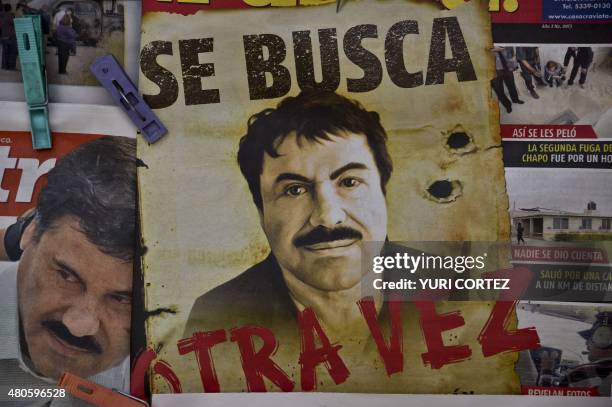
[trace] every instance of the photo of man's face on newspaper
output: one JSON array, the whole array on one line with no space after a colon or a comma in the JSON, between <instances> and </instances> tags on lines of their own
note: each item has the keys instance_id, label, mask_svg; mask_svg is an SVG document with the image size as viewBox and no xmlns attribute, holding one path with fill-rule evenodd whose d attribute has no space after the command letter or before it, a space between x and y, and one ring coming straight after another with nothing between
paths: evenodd
<instances>
[{"instance_id":1,"label":"photo of man's face on newspaper","mask_svg":"<svg viewBox=\"0 0 612 407\"><path fill-rule=\"evenodd\" d=\"M23 373L57 381L63 373L68 372L83 377L105 376L123 382L124 366L129 356L132 286L135 232L135 199L136 193L135 140L122 137L104 137L81 145L60 159L47 175L47 182L38 195L35 207L23 216L18 235L9 234L10 239L17 239L21 254L18 263L1 271L2 289L17 291L3 294L0 300L1 317L6 319L11 342L18 344L18 348L6 350L7 354L0 355L0 372L15 358L24 365Z\"/></svg>"}]
</instances>

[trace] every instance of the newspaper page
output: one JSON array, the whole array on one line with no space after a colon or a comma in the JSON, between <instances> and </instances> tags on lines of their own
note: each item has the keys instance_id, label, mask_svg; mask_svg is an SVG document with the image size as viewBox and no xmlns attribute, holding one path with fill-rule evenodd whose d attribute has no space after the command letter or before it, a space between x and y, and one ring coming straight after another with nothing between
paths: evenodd
<instances>
[{"instance_id":1,"label":"newspaper page","mask_svg":"<svg viewBox=\"0 0 612 407\"><path fill-rule=\"evenodd\" d=\"M0 230L3 246L0 257L0 326L0 405L21 406L41 405L60 406L84 406L88 404L70 395L57 385L62 373L71 373L111 388L129 391L131 298L136 219L136 196L135 133L131 124L117 107L50 104L53 149L33 150L27 106L23 103L0 102Z\"/></svg>"},{"instance_id":2,"label":"newspaper page","mask_svg":"<svg viewBox=\"0 0 612 407\"><path fill-rule=\"evenodd\" d=\"M292 2L247 2L201 5L146 1L143 6L140 89L170 133L153 146L139 143L139 180L143 239L146 331L152 393L272 391L469 394L520 394L520 384L514 369L519 349L538 345L532 330L517 332L513 305L494 301L421 303L405 302L387 313L373 297L361 298L358 242L413 241L505 241L510 233L497 108L490 94L494 65L487 1L472 1L448 11L432 1L347 2L338 15L335 4L300 7L274 7ZM485 380L474 380L476 372L496 372ZM521 344L514 343L508 331L523 339ZM493 329L502 337L482 335ZM277 142L258 148L267 138Z\"/></svg>"},{"instance_id":3,"label":"newspaper page","mask_svg":"<svg viewBox=\"0 0 612 407\"><path fill-rule=\"evenodd\" d=\"M538 300L520 302L517 312L519 326L536 326L542 347L523 352L516 368L521 378L522 394L544 396L610 396L612 384L612 308L610 304L612 289L609 251L612 238L612 196L608 187L612 180L612 138L610 117L612 113L612 53L610 27L612 1L554 1L521 2L521 8L513 13L504 12L492 13L493 29L496 44L492 51L496 61L496 73L492 86L499 104L507 189L510 205L509 212L512 226L513 262L516 267L528 267L535 277L530 288L538 293Z\"/></svg>"}]
</instances>

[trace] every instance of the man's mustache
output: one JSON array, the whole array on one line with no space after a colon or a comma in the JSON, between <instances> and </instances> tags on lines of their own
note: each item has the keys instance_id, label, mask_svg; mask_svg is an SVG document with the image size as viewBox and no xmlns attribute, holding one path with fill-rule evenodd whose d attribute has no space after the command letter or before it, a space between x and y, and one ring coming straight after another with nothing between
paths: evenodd
<instances>
[{"instance_id":1,"label":"man's mustache","mask_svg":"<svg viewBox=\"0 0 612 407\"><path fill-rule=\"evenodd\" d=\"M305 246L321 243L347 239L362 239L362 233L350 227L341 226L331 229L322 226L318 226L311 231L301 236L296 237L293 242L296 247Z\"/></svg>"},{"instance_id":2,"label":"man's mustache","mask_svg":"<svg viewBox=\"0 0 612 407\"><path fill-rule=\"evenodd\" d=\"M59 338L71 345L93 353L102 354L103 351L101 346L93 336L87 336L79 337L72 335L67 327L62 322L54 320L46 320L41 323L41 325L49 330Z\"/></svg>"}]
</instances>

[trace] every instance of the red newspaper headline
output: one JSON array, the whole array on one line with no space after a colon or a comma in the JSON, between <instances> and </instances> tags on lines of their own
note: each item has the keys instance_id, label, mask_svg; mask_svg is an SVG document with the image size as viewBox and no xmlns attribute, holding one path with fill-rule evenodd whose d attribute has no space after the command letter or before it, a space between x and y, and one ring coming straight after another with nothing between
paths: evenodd
<instances>
[{"instance_id":1,"label":"red newspaper headline","mask_svg":"<svg viewBox=\"0 0 612 407\"><path fill-rule=\"evenodd\" d=\"M53 134L53 148L49 150L33 150L32 145L31 134L27 132L0 131L0 216L18 216L35 205L38 194L44 184L45 176L55 165L58 159L71 151L79 145L100 137L100 135L92 135L57 133Z\"/></svg>"},{"instance_id":2,"label":"red newspaper headline","mask_svg":"<svg viewBox=\"0 0 612 407\"><path fill-rule=\"evenodd\" d=\"M597 388L584 388L562 387L552 387L530 386L522 386L521 391L523 395L542 396L566 396L589 397L595 397L599 396L599 392Z\"/></svg>"},{"instance_id":3,"label":"red newspaper headline","mask_svg":"<svg viewBox=\"0 0 612 407\"><path fill-rule=\"evenodd\" d=\"M566 141L573 139L598 139L597 135L591 125L554 125L542 124L544 125L534 124L527 125L521 124L501 124L501 134L503 139L542 139Z\"/></svg>"},{"instance_id":4,"label":"red newspaper headline","mask_svg":"<svg viewBox=\"0 0 612 407\"><path fill-rule=\"evenodd\" d=\"M533 0L529 1L523 0L496 0L489 3L496 3L497 7L492 7L490 4L491 20L494 23L541 23L543 16L541 0Z\"/></svg>"},{"instance_id":5,"label":"red newspaper headline","mask_svg":"<svg viewBox=\"0 0 612 407\"><path fill-rule=\"evenodd\" d=\"M142 7L142 13L155 12L166 12L187 15L194 14L201 10L230 9L238 9L267 7L271 6L276 7L281 7L305 5L309 6L313 5L313 0L306 1L300 0L143 0ZM467 2L469 0L428 0L449 8L454 8Z\"/></svg>"},{"instance_id":6,"label":"red newspaper headline","mask_svg":"<svg viewBox=\"0 0 612 407\"><path fill-rule=\"evenodd\" d=\"M150 12L166 12L187 15L194 14L203 9L234 9L247 8L252 7L244 0L211 0L207 1L165 0L143 0L142 5L142 13L144 14Z\"/></svg>"},{"instance_id":7,"label":"red newspaper headline","mask_svg":"<svg viewBox=\"0 0 612 407\"><path fill-rule=\"evenodd\" d=\"M222 392L211 350L218 344L230 341L235 343L241 355L242 367L248 390L252 392L266 392L265 377L283 391L316 391L318 366L325 367L334 382L340 384L347 380L351 373L339 353L342 344L332 344L312 309L307 308L299 313L298 324L301 340L301 351L296 360L300 367L299 384L271 359L280 344L272 331L264 327L248 325L234 328L228 331L222 329L195 333L190 337L179 340L177 344L179 355L197 359L203 392ZM503 353L536 348L540 347L540 339L534 327L512 330L506 328L516 303L512 301L497 301L477 338L481 349L472 349L466 344L445 345L442 336L443 332L463 326L466 322L459 310L445 313L438 313L433 302L416 300L415 305L420 315L420 329L426 345L426 352L421 354L422 363L432 369L439 369L446 365L465 361L475 352L481 352L483 356L490 357ZM405 366L402 344L403 331L400 302L395 301L386 302L390 316L388 339L383 333L385 329L378 320L376 307L371 297L366 297L357 303L369 328L388 376L399 373L410 368ZM175 394L182 391L180 380L167 362L157 359L156 352L147 348L136 358L131 377L131 391L137 398L143 395L145 374L149 368L165 380ZM259 350L255 350L254 345L259 340L262 344Z\"/></svg>"},{"instance_id":8,"label":"red newspaper headline","mask_svg":"<svg viewBox=\"0 0 612 407\"><path fill-rule=\"evenodd\" d=\"M542 261L549 262L572 263L597 264L608 264L607 254L603 249L589 248L555 247L545 247L517 245L512 247L512 259L515 261Z\"/></svg>"}]
</instances>

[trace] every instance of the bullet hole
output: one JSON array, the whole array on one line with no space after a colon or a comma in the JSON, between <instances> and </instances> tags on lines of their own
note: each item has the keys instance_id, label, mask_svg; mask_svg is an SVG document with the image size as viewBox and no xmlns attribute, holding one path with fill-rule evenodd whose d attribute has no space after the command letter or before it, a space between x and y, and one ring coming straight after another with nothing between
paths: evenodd
<instances>
[{"instance_id":1,"label":"bullet hole","mask_svg":"<svg viewBox=\"0 0 612 407\"><path fill-rule=\"evenodd\" d=\"M448 198L451 194L453 189L451 182L447 180L442 180L440 181L436 181L429 186L428 191L433 197L440 199L444 198Z\"/></svg>"},{"instance_id":2,"label":"bullet hole","mask_svg":"<svg viewBox=\"0 0 612 407\"><path fill-rule=\"evenodd\" d=\"M426 194L427 198L434 201L438 203L447 203L455 201L458 197L462 195L462 185L459 181L455 180L436 180L429 185L426 190Z\"/></svg>"},{"instance_id":3,"label":"bullet hole","mask_svg":"<svg viewBox=\"0 0 612 407\"><path fill-rule=\"evenodd\" d=\"M447 140L447 144L450 148L454 149L458 149L463 148L469 144L471 140L469 136L464 132L453 132L448 136Z\"/></svg>"},{"instance_id":4,"label":"bullet hole","mask_svg":"<svg viewBox=\"0 0 612 407\"><path fill-rule=\"evenodd\" d=\"M442 134L442 142L445 149L455 156L459 155L460 156L476 152L478 149L474 142L473 137L460 125L456 125L454 128Z\"/></svg>"}]
</instances>

